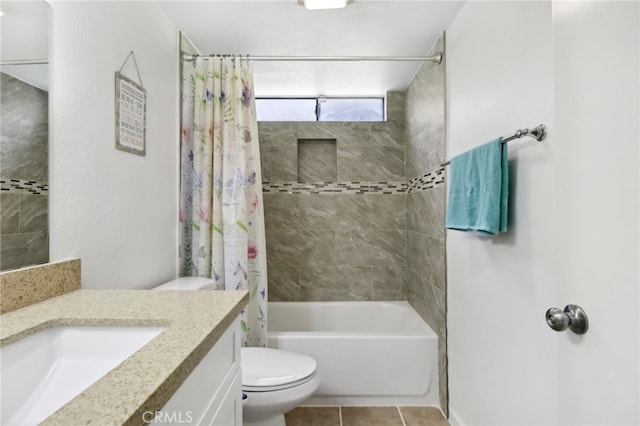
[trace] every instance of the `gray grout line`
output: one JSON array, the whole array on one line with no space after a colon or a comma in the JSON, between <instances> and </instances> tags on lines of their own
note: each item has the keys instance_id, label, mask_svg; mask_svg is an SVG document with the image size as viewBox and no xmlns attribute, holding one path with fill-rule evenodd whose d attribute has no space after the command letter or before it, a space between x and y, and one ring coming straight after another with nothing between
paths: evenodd
<instances>
[{"instance_id":1,"label":"gray grout line","mask_svg":"<svg viewBox=\"0 0 640 426\"><path fill-rule=\"evenodd\" d=\"M402 413L399 406L396 406L397 409L401 419L402 423L403 426L406 426L406 424L403 417Z\"/></svg>"},{"instance_id":2,"label":"gray grout line","mask_svg":"<svg viewBox=\"0 0 640 426\"><path fill-rule=\"evenodd\" d=\"M338 407L339 411L339 426L343 426L342 415L342 407L340 406Z\"/></svg>"}]
</instances>

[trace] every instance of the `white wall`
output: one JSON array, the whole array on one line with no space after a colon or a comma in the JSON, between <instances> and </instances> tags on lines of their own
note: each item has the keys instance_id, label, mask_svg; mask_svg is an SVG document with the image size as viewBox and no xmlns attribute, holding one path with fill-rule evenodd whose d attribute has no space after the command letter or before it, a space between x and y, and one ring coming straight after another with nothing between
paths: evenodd
<instances>
[{"instance_id":1,"label":"white wall","mask_svg":"<svg viewBox=\"0 0 640 426\"><path fill-rule=\"evenodd\" d=\"M155 2L79 2L53 1L52 6L52 61L50 165L50 185L51 261L78 256L82 261L82 287L87 288L144 288L176 277L177 237L178 91L177 30ZM134 51L147 93L147 156L143 157L115 150L114 75L132 49ZM137 81L134 66L130 63L122 72Z\"/></svg>"},{"instance_id":2,"label":"white wall","mask_svg":"<svg viewBox=\"0 0 640 426\"><path fill-rule=\"evenodd\" d=\"M637 2L554 2L553 15L556 126L554 139L557 143L556 170L558 194L558 241L561 252L558 280L558 303L577 303L585 309L590 319L590 331L582 338L569 334L561 336L559 350L559 382L564 391L559 394L561 424L618 425L640 425L639 365L640 361L639 286L640 253L639 249L640 191L639 181L640 111L639 104L640 80L640 8ZM598 58L599 52L606 52L606 56Z\"/></svg>"},{"instance_id":3,"label":"white wall","mask_svg":"<svg viewBox=\"0 0 640 426\"><path fill-rule=\"evenodd\" d=\"M555 224L553 102L553 64L550 2L467 2L447 31L447 101L449 158L482 143L522 128L544 123L550 128L550 136L541 143L529 138L509 143L510 182L509 233L492 238L479 238L474 233L447 231L448 314L450 411L453 423L471 425L553 425L557 416L557 335L547 327L544 316L546 309L556 303L556 290L554 238Z\"/></svg>"},{"instance_id":4,"label":"white wall","mask_svg":"<svg viewBox=\"0 0 640 426\"><path fill-rule=\"evenodd\" d=\"M448 59L447 68L449 155L454 155L511 130L543 122L549 126L549 137L542 143L523 139L509 144L511 173L510 230L505 236L482 240L471 234L449 231L447 237L450 406L452 424L479 425L637 425L639 421L639 276L638 272L639 168L639 11L638 2L468 2L448 30ZM590 331L581 337L570 332L556 333L547 327L543 314L551 306L563 308L567 303L580 303L590 317Z\"/></svg>"}]
</instances>

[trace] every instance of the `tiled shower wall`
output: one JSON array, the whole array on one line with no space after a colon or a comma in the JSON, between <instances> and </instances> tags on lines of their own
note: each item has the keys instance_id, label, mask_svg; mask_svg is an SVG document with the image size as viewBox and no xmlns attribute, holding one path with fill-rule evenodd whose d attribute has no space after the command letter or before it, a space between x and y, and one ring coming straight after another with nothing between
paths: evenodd
<instances>
[{"instance_id":1,"label":"tiled shower wall","mask_svg":"<svg viewBox=\"0 0 640 426\"><path fill-rule=\"evenodd\" d=\"M273 301L379 300L407 300L438 335L440 403L445 415L448 411L447 366L445 243L444 224L445 200L444 170L439 166L446 156L445 133L445 65L428 62L421 67L405 93L391 92L387 94L387 121L378 123L294 122L260 122L259 127L264 193L269 285L269 299ZM430 53L444 52L444 34ZM336 152L331 156L332 144Z\"/></svg>"},{"instance_id":2,"label":"tiled shower wall","mask_svg":"<svg viewBox=\"0 0 640 426\"><path fill-rule=\"evenodd\" d=\"M448 410L447 369L446 290L444 214L445 216L445 185L441 183L422 191L412 191L408 193L406 202L407 210L406 228L407 248L407 300L438 335L440 400L441 407L446 415ZM446 156L445 133L445 65L426 62L422 66L407 89L406 98L406 179L412 179L429 172L444 175L440 164ZM430 54L444 51L444 34Z\"/></svg>"},{"instance_id":3,"label":"tiled shower wall","mask_svg":"<svg viewBox=\"0 0 640 426\"><path fill-rule=\"evenodd\" d=\"M6 74L0 72L1 108L0 175L0 270L11 269L28 265L48 262L49 255L48 246L48 93L29 85Z\"/></svg>"},{"instance_id":4,"label":"tiled shower wall","mask_svg":"<svg viewBox=\"0 0 640 426\"><path fill-rule=\"evenodd\" d=\"M269 285L269 299L273 301L406 300L406 264L404 142L404 93L388 93L387 110L388 121L381 122L260 122L259 128L263 181L265 189L264 197Z\"/></svg>"}]
</instances>

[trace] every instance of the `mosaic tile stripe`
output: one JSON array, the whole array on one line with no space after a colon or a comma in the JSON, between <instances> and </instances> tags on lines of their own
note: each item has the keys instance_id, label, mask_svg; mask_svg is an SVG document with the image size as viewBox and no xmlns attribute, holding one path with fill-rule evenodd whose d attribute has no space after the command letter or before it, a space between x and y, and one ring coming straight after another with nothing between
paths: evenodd
<instances>
[{"instance_id":1,"label":"mosaic tile stripe","mask_svg":"<svg viewBox=\"0 0 640 426\"><path fill-rule=\"evenodd\" d=\"M435 171L416 178L411 179L407 184L407 193L422 191L433 188L437 185L443 184L445 180L445 170L446 169L442 168Z\"/></svg>"},{"instance_id":2,"label":"mosaic tile stripe","mask_svg":"<svg viewBox=\"0 0 640 426\"><path fill-rule=\"evenodd\" d=\"M406 192L406 182L382 181L374 181L370 182L360 181L351 181L349 182L312 182L308 183L292 182L263 182L263 193L279 193L302 194L337 194L335 193L356 195L361 194L401 194Z\"/></svg>"},{"instance_id":3,"label":"mosaic tile stripe","mask_svg":"<svg viewBox=\"0 0 640 426\"><path fill-rule=\"evenodd\" d=\"M44 195L48 194L48 185L40 183L35 181L29 180L12 179L8 178L0 178L0 191L3 193L27 193L39 195Z\"/></svg>"},{"instance_id":4,"label":"mosaic tile stripe","mask_svg":"<svg viewBox=\"0 0 640 426\"><path fill-rule=\"evenodd\" d=\"M435 171L413 179L408 182L388 181L360 181L338 182L313 182L305 183L285 181L271 182L267 181L263 182L263 193L317 194L337 194L335 193L356 195L361 194L397 194L408 193L427 190L444 183L445 179L445 170L442 168Z\"/></svg>"}]
</instances>

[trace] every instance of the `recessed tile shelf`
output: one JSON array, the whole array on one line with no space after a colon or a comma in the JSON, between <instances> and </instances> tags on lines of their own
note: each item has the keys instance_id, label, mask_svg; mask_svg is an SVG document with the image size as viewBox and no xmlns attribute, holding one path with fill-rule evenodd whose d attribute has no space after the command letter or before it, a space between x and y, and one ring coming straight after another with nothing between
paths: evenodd
<instances>
[{"instance_id":1,"label":"recessed tile shelf","mask_svg":"<svg viewBox=\"0 0 640 426\"><path fill-rule=\"evenodd\" d=\"M305 182L326 181L335 182L337 179L337 152L336 139L298 139L298 182Z\"/></svg>"}]
</instances>

